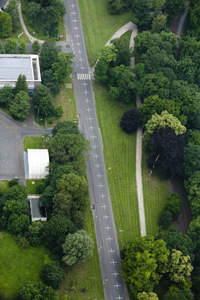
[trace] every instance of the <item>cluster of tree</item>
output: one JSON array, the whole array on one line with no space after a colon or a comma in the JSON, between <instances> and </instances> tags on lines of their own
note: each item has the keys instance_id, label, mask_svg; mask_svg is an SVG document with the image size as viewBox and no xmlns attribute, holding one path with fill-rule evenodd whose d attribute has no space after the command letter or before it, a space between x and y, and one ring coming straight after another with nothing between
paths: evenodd
<instances>
[{"instance_id":1,"label":"cluster of tree","mask_svg":"<svg viewBox=\"0 0 200 300\"><path fill-rule=\"evenodd\" d=\"M155 240L152 236L137 238L127 243L122 253L122 264L121 262L122 275L135 299L159 299L157 297L152 291L155 285L159 283L166 287L170 290L165 299L174 299L168 297L174 286L176 286L174 294L183 293L186 297L181 299L195 299L189 289L191 286L191 272L193 268L191 264L191 260L190 255L193 255L194 247L190 238L174 230L164 235L160 234Z\"/></svg>"},{"instance_id":2,"label":"cluster of tree","mask_svg":"<svg viewBox=\"0 0 200 300\"><path fill-rule=\"evenodd\" d=\"M140 29L151 23L152 19L155 20L160 12L164 13L169 20L173 20L177 16L181 16L184 12L186 8L186 4L184 0L108 0L108 12L111 14L120 14L127 10L132 10L133 14L133 21ZM153 17L155 18L152 18L151 12L154 12Z\"/></svg>"},{"instance_id":3,"label":"cluster of tree","mask_svg":"<svg viewBox=\"0 0 200 300\"><path fill-rule=\"evenodd\" d=\"M8 85L5 85L0 91L0 106L8 108L12 116L17 119L25 119L28 111L30 107L30 99L28 93L28 86L26 80L26 76L24 75L19 75L18 79L16 83L15 90L13 91L12 87Z\"/></svg>"},{"instance_id":4,"label":"cluster of tree","mask_svg":"<svg viewBox=\"0 0 200 300\"><path fill-rule=\"evenodd\" d=\"M66 11L65 6L63 2L59 0L53 0L51 1L29 1L27 7L23 7L23 8L22 12L25 13L26 17L28 21L28 25L32 27L36 32L39 27L40 29L40 33L42 29L43 34L47 35L55 39L58 35L58 22L63 18L66 13Z\"/></svg>"}]
</instances>

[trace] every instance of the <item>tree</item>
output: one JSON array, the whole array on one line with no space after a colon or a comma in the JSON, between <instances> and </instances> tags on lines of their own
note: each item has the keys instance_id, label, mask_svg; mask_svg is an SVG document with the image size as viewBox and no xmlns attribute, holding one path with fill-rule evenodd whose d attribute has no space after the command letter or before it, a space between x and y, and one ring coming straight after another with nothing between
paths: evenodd
<instances>
[{"instance_id":1,"label":"tree","mask_svg":"<svg viewBox=\"0 0 200 300\"><path fill-rule=\"evenodd\" d=\"M196 219L192 220L189 226L189 230L188 232L189 236L193 239L195 245L199 247L200 243L200 217L199 215Z\"/></svg>"},{"instance_id":2,"label":"tree","mask_svg":"<svg viewBox=\"0 0 200 300\"><path fill-rule=\"evenodd\" d=\"M53 198L53 214L56 215L63 215L70 219L71 219L71 215L70 211L72 203L72 198L70 194L66 194L59 192L61 193L57 193Z\"/></svg>"},{"instance_id":3,"label":"tree","mask_svg":"<svg viewBox=\"0 0 200 300\"><path fill-rule=\"evenodd\" d=\"M44 184L42 183L38 183L36 186L36 194L42 194L44 192L45 188Z\"/></svg>"},{"instance_id":4,"label":"tree","mask_svg":"<svg viewBox=\"0 0 200 300\"><path fill-rule=\"evenodd\" d=\"M159 300L156 294L152 292L147 293L145 292L141 293L140 292L137 296L137 299L140 300Z\"/></svg>"},{"instance_id":5,"label":"tree","mask_svg":"<svg viewBox=\"0 0 200 300\"><path fill-rule=\"evenodd\" d=\"M56 107L55 106L53 113L54 117L59 118L61 118L63 114L63 109L61 105L60 105Z\"/></svg>"},{"instance_id":6,"label":"tree","mask_svg":"<svg viewBox=\"0 0 200 300\"><path fill-rule=\"evenodd\" d=\"M176 192L172 193L170 197L167 198L168 201L167 202L164 207L164 210L167 211L171 212L172 216L172 220L174 221L178 219L180 211L181 205L182 204L180 196L176 193L174 193Z\"/></svg>"},{"instance_id":7,"label":"tree","mask_svg":"<svg viewBox=\"0 0 200 300\"><path fill-rule=\"evenodd\" d=\"M79 131L77 123L70 121L63 120L65 121L61 122L57 122L57 123L52 130L52 133L54 137L58 132L62 134L80 134L80 131Z\"/></svg>"},{"instance_id":8,"label":"tree","mask_svg":"<svg viewBox=\"0 0 200 300\"><path fill-rule=\"evenodd\" d=\"M7 227L8 229L11 233L16 235L20 233L24 233L28 228L30 224L30 219L28 215L23 214L21 215L13 214L9 217L8 221L8 225Z\"/></svg>"},{"instance_id":9,"label":"tree","mask_svg":"<svg viewBox=\"0 0 200 300\"><path fill-rule=\"evenodd\" d=\"M19 18L18 13L18 5L17 0L10 0L7 5L5 9L5 12L10 14L9 15L11 16L12 20L12 28L15 33L18 28L19 27L18 22Z\"/></svg>"},{"instance_id":10,"label":"tree","mask_svg":"<svg viewBox=\"0 0 200 300\"><path fill-rule=\"evenodd\" d=\"M160 15L159 15L153 19L152 26L152 32L155 33L160 33L166 24L167 19L167 15L163 14L162 14Z\"/></svg>"},{"instance_id":11,"label":"tree","mask_svg":"<svg viewBox=\"0 0 200 300\"><path fill-rule=\"evenodd\" d=\"M33 221L29 227L28 226L28 230L25 234L26 237L31 246L37 247L40 246L41 242L41 238L43 230L43 225L45 224L41 221L34 222Z\"/></svg>"},{"instance_id":12,"label":"tree","mask_svg":"<svg viewBox=\"0 0 200 300\"><path fill-rule=\"evenodd\" d=\"M64 282L65 277L64 275L64 271L61 267L57 261L52 261L51 263L45 264L42 267L40 274L41 279L43 280L45 284L52 287L54 289L59 289L60 285Z\"/></svg>"},{"instance_id":13,"label":"tree","mask_svg":"<svg viewBox=\"0 0 200 300\"><path fill-rule=\"evenodd\" d=\"M137 129L140 124L140 113L136 108L129 110L124 113L122 117L120 122L120 126L122 129L124 131L129 134L134 133Z\"/></svg>"},{"instance_id":14,"label":"tree","mask_svg":"<svg viewBox=\"0 0 200 300\"><path fill-rule=\"evenodd\" d=\"M19 47L20 53L25 53L26 51L26 42L25 41L21 41Z\"/></svg>"},{"instance_id":15,"label":"tree","mask_svg":"<svg viewBox=\"0 0 200 300\"><path fill-rule=\"evenodd\" d=\"M168 15L168 19L171 20L175 18L175 16L180 16L185 12L186 8L186 2L183 0L167 0L166 3L166 4L163 8L164 13Z\"/></svg>"},{"instance_id":16,"label":"tree","mask_svg":"<svg viewBox=\"0 0 200 300\"><path fill-rule=\"evenodd\" d=\"M54 77L53 73L54 74L52 69L48 69L50 70L46 70L41 73L41 75L42 83L46 86L50 83L54 83Z\"/></svg>"},{"instance_id":17,"label":"tree","mask_svg":"<svg viewBox=\"0 0 200 300\"><path fill-rule=\"evenodd\" d=\"M53 40L47 40L42 44L41 51L41 56L40 54L41 60L41 70L44 71L51 68L54 62L56 62L58 58L58 54L61 50L61 46L57 46L55 41Z\"/></svg>"},{"instance_id":18,"label":"tree","mask_svg":"<svg viewBox=\"0 0 200 300\"><path fill-rule=\"evenodd\" d=\"M16 40L12 38L8 38L5 43L4 48L6 54L11 54L15 53L16 47L17 49L17 44Z\"/></svg>"},{"instance_id":19,"label":"tree","mask_svg":"<svg viewBox=\"0 0 200 300\"><path fill-rule=\"evenodd\" d=\"M21 74L18 77L15 88L15 95L21 91L25 91L24 92L28 93L28 86L26 80L26 76Z\"/></svg>"},{"instance_id":20,"label":"tree","mask_svg":"<svg viewBox=\"0 0 200 300\"><path fill-rule=\"evenodd\" d=\"M124 0L108 0L108 10L109 14L111 14L115 15L120 14L124 12L126 8L126 6L124 2Z\"/></svg>"},{"instance_id":21,"label":"tree","mask_svg":"<svg viewBox=\"0 0 200 300\"><path fill-rule=\"evenodd\" d=\"M181 291L173 292L168 292L164 295L163 300L194 300L194 296L190 290L179 290Z\"/></svg>"},{"instance_id":22,"label":"tree","mask_svg":"<svg viewBox=\"0 0 200 300\"><path fill-rule=\"evenodd\" d=\"M152 118L147 122L146 126L146 130L142 138L143 141L145 145L143 146L146 147L146 145L150 139L151 136L156 129L159 129L164 128L162 129L170 128L174 131L176 135L180 135L186 132L186 127L182 125L180 121L175 117L171 114L170 115L167 111L163 111L161 114L161 115L156 114L152 115ZM166 131L158 131L158 133L163 133Z\"/></svg>"},{"instance_id":23,"label":"tree","mask_svg":"<svg viewBox=\"0 0 200 300\"><path fill-rule=\"evenodd\" d=\"M54 72L54 76L55 82L56 84L63 83L64 83L66 77L70 75L72 73L73 69L71 66L73 62L72 60L74 56L74 54L72 53L58 53L58 57L57 61L52 64L52 69Z\"/></svg>"},{"instance_id":24,"label":"tree","mask_svg":"<svg viewBox=\"0 0 200 300\"><path fill-rule=\"evenodd\" d=\"M10 106L10 110L11 114L19 119L23 119L26 118L27 113L30 107L30 102L29 104L30 99L28 95L25 91L21 90L16 95L14 99L11 103Z\"/></svg>"},{"instance_id":25,"label":"tree","mask_svg":"<svg viewBox=\"0 0 200 300\"><path fill-rule=\"evenodd\" d=\"M148 23L149 25L150 19L151 21L150 11L152 7L152 5L151 0L138 0L134 1L132 6L133 18L133 23L137 25L140 28L144 28Z\"/></svg>"},{"instance_id":26,"label":"tree","mask_svg":"<svg viewBox=\"0 0 200 300\"><path fill-rule=\"evenodd\" d=\"M167 0L151 0L152 7L154 11L158 10L158 9L163 7L166 1Z\"/></svg>"},{"instance_id":27,"label":"tree","mask_svg":"<svg viewBox=\"0 0 200 300\"><path fill-rule=\"evenodd\" d=\"M83 197L84 193L85 192L87 187L87 183L84 177L82 176L78 176L73 173L69 173L71 174L64 174L61 179L60 178L57 182L57 191L63 193L68 193L74 199L81 197Z\"/></svg>"},{"instance_id":28,"label":"tree","mask_svg":"<svg viewBox=\"0 0 200 300\"><path fill-rule=\"evenodd\" d=\"M192 175L195 171L200 171L200 146L194 145L189 143L184 149L184 164L183 162L185 176L188 177Z\"/></svg>"},{"instance_id":29,"label":"tree","mask_svg":"<svg viewBox=\"0 0 200 300\"><path fill-rule=\"evenodd\" d=\"M172 215L170 211L164 211L166 210L160 212L162 213L159 214L159 218L158 222L159 226L163 229L168 229L172 223Z\"/></svg>"},{"instance_id":30,"label":"tree","mask_svg":"<svg viewBox=\"0 0 200 300\"><path fill-rule=\"evenodd\" d=\"M94 243L90 237L89 237L85 231L81 230L73 234L68 234L63 245L63 251L65 255L64 254L63 260L66 264L70 266L75 265L82 261L88 260L91 256L92 258L93 253L92 248L93 250Z\"/></svg>"},{"instance_id":31,"label":"tree","mask_svg":"<svg viewBox=\"0 0 200 300\"><path fill-rule=\"evenodd\" d=\"M19 296L19 300L34 300L38 299L49 300L56 300L56 297L54 292L52 288L47 286L46 286L40 282L35 283L33 282L26 282L26 283L20 286L19 293L18 298Z\"/></svg>"},{"instance_id":32,"label":"tree","mask_svg":"<svg viewBox=\"0 0 200 300\"><path fill-rule=\"evenodd\" d=\"M166 243L162 240L154 241L153 236L147 236L143 237L137 238L126 244L125 249L125 258L121 261L122 276L131 291L136 298L138 293L147 292L153 289L154 285L158 283L162 275L158 274L157 270L161 264L163 264L168 261L169 251L166 247Z\"/></svg>"},{"instance_id":33,"label":"tree","mask_svg":"<svg viewBox=\"0 0 200 300\"><path fill-rule=\"evenodd\" d=\"M177 62L176 71L177 76L179 80L183 80L191 84L195 82L196 68L196 67L193 61L189 58L183 58Z\"/></svg>"},{"instance_id":34,"label":"tree","mask_svg":"<svg viewBox=\"0 0 200 300\"><path fill-rule=\"evenodd\" d=\"M187 142L195 145L200 146L200 131L198 130L188 130L186 136Z\"/></svg>"},{"instance_id":35,"label":"tree","mask_svg":"<svg viewBox=\"0 0 200 300\"><path fill-rule=\"evenodd\" d=\"M34 108L37 109L38 109L39 105L40 107L40 102L41 98L47 97L47 96L51 95L51 93L49 89L44 85L42 84L41 86L37 88L36 92L33 96L33 100Z\"/></svg>"},{"instance_id":36,"label":"tree","mask_svg":"<svg viewBox=\"0 0 200 300\"><path fill-rule=\"evenodd\" d=\"M69 219L64 216L59 215L55 215L57 216L54 216L46 223L44 227L42 239L43 239L45 246L46 246L50 249L52 253L60 258L63 256L62 244L63 245L64 244L66 236L70 233L74 233L75 231L75 227L73 223Z\"/></svg>"},{"instance_id":37,"label":"tree","mask_svg":"<svg viewBox=\"0 0 200 300\"><path fill-rule=\"evenodd\" d=\"M21 201L12 199L14 200L7 200L4 205L3 210L5 216L8 217L12 214L19 215L26 213L27 209L28 209L28 205L27 201L22 199Z\"/></svg>"},{"instance_id":38,"label":"tree","mask_svg":"<svg viewBox=\"0 0 200 300\"><path fill-rule=\"evenodd\" d=\"M29 25L33 27L38 18L39 15L41 10L41 4L39 3L37 3L33 1L29 2L31 3L28 3L26 12L26 16L28 20Z\"/></svg>"},{"instance_id":39,"label":"tree","mask_svg":"<svg viewBox=\"0 0 200 300\"><path fill-rule=\"evenodd\" d=\"M1 106L9 107L10 105L11 102L12 104L13 95L12 91L12 87L8 85L3 86L0 90L0 102Z\"/></svg>"},{"instance_id":40,"label":"tree","mask_svg":"<svg viewBox=\"0 0 200 300\"><path fill-rule=\"evenodd\" d=\"M8 13L5 12L0 14L0 36L4 38L5 37L11 36L10 35L12 31L12 19L9 13Z\"/></svg>"},{"instance_id":41,"label":"tree","mask_svg":"<svg viewBox=\"0 0 200 300\"><path fill-rule=\"evenodd\" d=\"M166 246L170 251L170 252L174 249L178 250L182 252L184 256L190 256L190 261L192 262L194 259L194 252L195 248L194 244L189 236L185 234L182 234L181 232L174 229L170 229L167 233L163 233L162 235L161 231L155 238L157 241L157 239L161 239L165 241L166 242Z\"/></svg>"},{"instance_id":42,"label":"tree","mask_svg":"<svg viewBox=\"0 0 200 300\"><path fill-rule=\"evenodd\" d=\"M52 115L53 111L53 99L51 95L47 95L47 96L40 99L39 106L40 112L44 117L48 117Z\"/></svg>"},{"instance_id":43,"label":"tree","mask_svg":"<svg viewBox=\"0 0 200 300\"><path fill-rule=\"evenodd\" d=\"M36 39L32 44L32 48L34 52L34 53L38 53L40 49L41 46L40 45L38 41Z\"/></svg>"},{"instance_id":44,"label":"tree","mask_svg":"<svg viewBox=\"0 0 200 300\"><path fill-rule=\"evenodd\" d=\"M70 162L74 169L75 170L82 173L84 168L85 168L85 159L84 152L88 151L89 149L89 142L85 140L84 136L80 134L81 135L73 134L63 134L58 132L54 137L49 143L49 150L51 159L56 162L60 164L65 164Z\"/></svg>"},{"instance_id":45,"label":"tree","mask_svg":"<svg viewBox=\"0 0 200 300\"><path fill-rule=\"evenodd\" d=\"M147 162L149 168L153 168L153 165L157 167L162 178L172 178L177 175L181 175L183 172L183 167L182 167L184 159L184 154L183 150L186 145L184 135L180 134L176 135L172 129L168 127L169 128L162 128L155 130L153 134L151 134L150 143L150 153ZM163 123L164 126L167 125Z\"/></svg>"},{"instance_id":46,"label":"tree","mask_svg":"<svg viewBox=\"0 0 200 300\"><path fill-rule=\"evenodd\" d=\"M131 53L129 47L127 47L126 43L125 43L123 38L117 38L111 41L111 42L115 47L118 50L116 54L117 54L116 58L116 62L115 62L117 66L121 65L122 64L126 66L130 66L130 61Z\"/></svg>"}]
</instances>

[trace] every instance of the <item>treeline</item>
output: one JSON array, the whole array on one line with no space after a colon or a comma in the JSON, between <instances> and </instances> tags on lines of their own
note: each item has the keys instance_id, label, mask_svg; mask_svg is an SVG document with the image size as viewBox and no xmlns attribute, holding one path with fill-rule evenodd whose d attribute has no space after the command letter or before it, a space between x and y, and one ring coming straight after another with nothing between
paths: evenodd
<instances>
[{"instance_id":1,"label":"treeline","mask_svg":"<svg viewBox=\"0 0 200 300\"><path fill-rule=\"evenodd\" d=\"M86 154L89 149L89 143L78 130L77 124L69 121L62 122L58 122L53 131L53 136L50 140L48 146L50 156L49 173L46 180L46 185L43 193L40 198L43 204L47 208L48 214L48 220L44 222L39 221L31 223L30 216L30 211L28 208L26 187L19 185L16 180L11 181L9 190L3 194L1 192L0 203L0 228L4 230L8 230L14 237L21 247L26 247L32 246L37 247L43 244L50 250L52 262L48 264L43 265L40 276L44 283L57 290L64 281L64 272L60 265L63 260L67 266L72 266L88 259L92 256L93 242L86 232L82 230L84 225L85 213L87 206L87 182L85 178L85 161L87 158ZM25 298L30 293L34 296L42 294L40 299L56 299L53 290L41 284L27 283L19 289L19 299L36 299L34 298ZM49 292L49 298L47 296Z\"/></svg>"}]
</instances>

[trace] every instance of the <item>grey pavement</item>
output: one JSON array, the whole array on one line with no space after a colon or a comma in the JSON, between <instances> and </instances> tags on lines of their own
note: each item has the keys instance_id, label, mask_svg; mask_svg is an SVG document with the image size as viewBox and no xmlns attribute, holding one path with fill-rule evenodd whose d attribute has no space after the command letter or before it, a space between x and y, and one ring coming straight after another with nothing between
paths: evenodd
<instances>
[{"instance_id":1,"label":"grey pavement","mask_svg":"<svg viewBox=\"0 0 200 300\"><path fill-rule=\"evenodd\" d=\"M99 254L105 298L107 300L123 300L128 299L128 296L125 284L121 277L120 262L120 256L116 234L114 221L105 168L103 154L101 139L97 119L94 99L87 57L79 10L78 4L77 0L64 0L67 11L67 19L65 18L66 25L68 25L68 31L67 33L71 43L72 49L75 55L73 67L74 67L74 71L72 77L77 107L77 111L79 115L79 126L80 130L91 143L90 159L87 164L87 173L91 203L93 206L93 215Z\"/></svg>"}]
</instances>

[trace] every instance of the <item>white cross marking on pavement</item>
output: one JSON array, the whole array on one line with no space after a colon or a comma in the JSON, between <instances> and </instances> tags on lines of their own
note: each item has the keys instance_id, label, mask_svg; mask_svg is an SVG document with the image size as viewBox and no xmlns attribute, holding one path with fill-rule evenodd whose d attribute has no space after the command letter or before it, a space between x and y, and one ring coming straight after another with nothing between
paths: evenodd
<instances>
[{"instance_id":1,"label":"white cross marking on pavement","mask_svg":"<svg viewBox=\"0 0 200 300\"><path fill-rule=\"evenodd\" d=\"M89 106L86 110L89 112L93 109L90 109Z\"/></svg>"},{"instance_id":2,"label":"white cross marking on pavement","mask_svg":"<svg viewBox=\"0 0 200 300\"><path fill-rule=\"evenodd\" d=\"M109 252L114 253L116 251L111 248L109 251Z\"/></svg>"},{"instance_id":3,"label":"white cross marking on pavement","mask_svg":"<svg viewBox=\"0 0 200 300\"><path fill-rule=\"evenodd\" d=\"M78 43L75 44L79 46L82 44L78 42Z\"/></svg>"},{"instance_id":4,"label":"white cross marking on pavement","mask_svg":"<svg viewBox=\"0 0 200 300\"><path fill-rule=\"evenodd\" d=\"M119 273L116 273L116 271L113 273L111 274L115 276L115 277L119 275Z\"/></svg>"},{"instance_id":5,"label":"white cross marking on pavement","mask_svg":"<svg viewBox=\"0 0 200 300\"><path fill-rule=\"evenodd\" d=\"M95 149L99 147L95 145L93 145L93 146L91 147Z\"/></svg>"},{"instance_id":6,"label":"white cross marking on pavement","mask_svg":"<svg viewBox=\"0 0 200 300\"><path fill-rule=\"evenodd\" d=\"M106 220L110 217L106 215L102 217L106 219ZM106 238L110 240L111 239L113 238L110 238L110 235L109 238Z\"/></svg>"},{"instance_id":7,"label":"white cross marking on pavement","mask_svg":"<svg viewBox=\"0 0 200 300\"><path fill-rule=\"evenodd\" d=\"M94 166L98 168L102 166L97 163L97 164Z\"/></svg>"},{"instance_id":8,"label":"white cross marking on pavement","mask_svg":"<svg viewBox=\"0 0 200 300\"><path fill-rule=\"evenodd\" d=\"M109 240L111 243L111 239L112 240L114 239L109 236L110 237L106 239ZM113 259L113 261L114 261L114 260Z\"/></svg>"},{"instance_id":9,"label":"white cross marking on pavement","mask_svg":"<svg viewBox=\"0 0 200 300\"><path fill-rule=\"evenodd\" d=\"M99 196L104 199L104 198L107 196L102 193L103 194Z\"/></svg>"},{"instance_id":10,"label":"white cross marking on pavement","mask_svg":"<svg viewBox=\"0 0 200 300\"><path fill-rule=\"evenodd\" d=\"M86 68L82 66L79 68L82 69L82 70Z\"/></svg>"},{"instance_id":11,"label":"white cross marking on pavement","mask_svg":"<svg viewBox=\"0 0 200 300\"><path fill-rule=\"evenodd\" d=\"M82 85L87 86L88 84L84 82Z\"/></svg>"},{"instance_id":12,"label":"white cross marking on pavement","mask_svg":"<svg viewBox=\"0 0 200 300\"><path fill-rule=\"evenodd\" d=\"M114 258L112 262L109 262L114 265L118 262L114 261Z\"/></svg>"},{"instance_id":13,"label":"white cross marking on pavement","mask_svg":"<svg viewBox=\"0 0 200 300\"><path fill-rule=\"evenodd\" d=\"M101 176L100 172L97 176L98 178L99 176L99 178L103 176L102 174Z\"/></svg>"},{"instance_id":14,"label":"white cross marking on pavement","mask_svg":"<svg viewBox=\"0 0 200 300\"><path fill-rule=\"evenodd\" d=\"M92 126L89 127L92 131L95 127Z\"/></svg>"},{"instance_id":15,"label":"white cross marking on pavement","mask_svg":"<svg viewBox=\"0 0 200 300\"><path fill-rule=\"evenodd\" d=\"M105 205L105 202L103 206L100 207L104 208L104 211L106 207L109 207Z\"/></svg>"},{"instance_id":16,"label":"white cross marking on pavement","mask_svg":"<svg viewBox=\"0 0 200 300\"><path fill-rule=\"evenodd\" d=\"M96 158L100 157L96 154L92 157Z\"/></svg>"},{"instance_id":17,"label":"white cross marking on pavement","mask_svg":"<svg viewBox=\"0 0 200 300\"><path fill-rule=\"evenodd\" d=\"M92 133L92 136L89 137L92 138L94 141L94 138L98 137L96 135L95 137Z\"/></svg>"},{"instance_id":18,"label":"white cross marking on pavement","mask_svg":"<svg viewBox=\"0 0 200 300\"><path fill-rule=\"evenodd\" d=\"M80 28L76 27L75 26L74 30L78 30Z\"/></svg>"},{"instance_id":19,"label":"white cross marking on pavement","mask_svg":"<svg viewBox=\"0 0 200 300\"><path fill-rule=\"evenodd\" d=\"M89 117L88 120L90 120L90 121L94 119L91 117Z\"/></svg>"},{"instance_id":20,"label":"white cross marking on pavement","mask_svg":"<svg viewBox=\"0 0 200 300\"><path fill-rule=\"evenodd\" d=\"M100 183L98 186L102 187L100 188L103 189L101 188L105 186Z\"/></svg>"},{"instance_id":21,"label":"white cross marking on pavement","mask_svg":"<svg viewBox=\"0 0 200 300\"><path fill-rule=\"evenodd\" d=\"M78 14L75 12L70 13L73 15Z\"/></svg>"},{"instance_id":22,"label":"white cross marking on pavement","mask_svg":"<svg viewBox=\"0 0 200 300\"><path fill-rule=\"evenodd\" d=\"M80 50L78 50L77 53L81 54L83 52Z\"/></svg>"},{"instance_id":23,"label":"white cross marking on pavement","mask_svg":"<svg viewBox=\"0 0 200 300\"><path fill-rule=\"evenodd\" d=\"M72 4L69 6L74 7L77 5Z\"/></svg>"},{"instance_id":24,"label":"white cross marking on pavement","mask_svg":"<svg viewBox=\"0 0 200 300\"><path fill-rule=\"evenodd\" d=\"M113 286L116 287L117 287L117 290L121 285L118 284L118 281L117 284Z\"/></svg>"},{"instance_id":25,"label":"white cross marking on pavement","mask_svg":"<svg viewBox=\"0 0 200 300\"><path fill-rule=\"evenodd\" d=\"M89 92L87 90L82 93L88 94Z\"/></svg>"},{"instance_id":26,"label":"white cross marking on pavement","mask_svg":"<svg viewBox=\"0 0 200 300\"><path fill-rule=\"evenodd\" d=\"M72 20L72 22L76 22L74 23L78 22L78 20L74 20L76 19Z\"/></svg>"},{"instance_id":27,"label":"white cross marking on pavement","mask_svg":"<svg viewBox=\"0 0 200 300\"><path fill-rule=\"evenodd\" d=\"M106 229L109 231L109 229L110 229L112 228L107 225L105 228Z\"/></svg>"},{"instance_id":28,"label":"white cross marking on pavement","mask_svg":"<svg viewBox=\"0 0 200 300\"><path fill-rule=\"evenodd\" d=\"M80 58L77 60L82 61L85 59Z\"/></svg>"},{"instance_id":29,"label":"white cross marking on pavement","mask_svg":"<svg viewBox=\"0 0 200 300\"><path fill-rule=\"evenodd\" d=\"M85 100L86 104L87 103L91 101L88 99Z\"/></svg>"},{"instance_id":30,"label":"white cross marking on pavement","mask_svg":"<svg viewBox=\"0 0 200 300\"><path fill-rule=\"evenodd\" d=\"M121 298L119 294L117 298L116 299L116 300L120 300L124 298L122 296Z\"/></svg>"}]
</instances>

